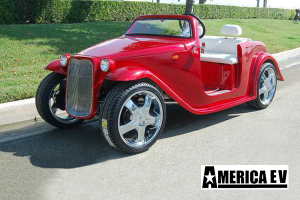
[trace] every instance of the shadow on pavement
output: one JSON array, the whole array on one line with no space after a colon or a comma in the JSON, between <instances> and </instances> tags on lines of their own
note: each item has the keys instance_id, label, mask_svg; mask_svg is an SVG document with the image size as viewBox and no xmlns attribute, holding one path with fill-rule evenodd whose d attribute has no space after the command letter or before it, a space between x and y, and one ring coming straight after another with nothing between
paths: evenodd
<instances>
[{"instance_id":1,"label":"shadow on pavement","mask_svg":"<svg viewBox=\"0 0 300 200\"><path fill-rule=\"evenodd\" d=\"M133 155L122 153L110 147L99 133L99 125L97 120L92 122L86 123L78 128L66 130L54 129L46 133L41 134L0 144L0 151L13 153L14 156L21 157L29 157L31 163L35 166L43 168L75 168L94 164L114 159L118 159ZM160 139L164 139L184 134L218 124L239 116L243 113L246 113L255 111L243 105L220 112L208 115L194 115L177 105L168 106L168 115L165 130ZM16 132L20 131L22 132L31 131L33 127L29 126L21 129L22 130L13 130Z\"/></svg>"}]
</instances>

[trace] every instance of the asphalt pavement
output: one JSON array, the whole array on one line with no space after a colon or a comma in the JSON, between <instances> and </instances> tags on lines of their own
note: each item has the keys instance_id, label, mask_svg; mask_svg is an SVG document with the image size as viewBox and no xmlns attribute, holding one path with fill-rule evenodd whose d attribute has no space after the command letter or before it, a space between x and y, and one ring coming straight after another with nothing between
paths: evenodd
<instances>
[{"instance_id":1,"label":"asphalt pavement","mask_svg":"<svg viewBox=\"0 0 300 200\"><path fill-rule=\"evenodd\" d=\"M248 108L245 104L217 113L200 116L194 115L177 105L168 106L168 115L166 127L162 136L149 151L136 155L128 155L111 148L99 134L99 125L97 121L91 121L75 129L59 130L41 121L33 122L26 122L0 127L0 199L60 199L64 200L71 199L126 199L130 200L137 199L243 199L300 199L300 99L300 57L279 64L286 81L278 83L277 93L271 105L266 110L255 110ZM201 190L200 165L289 165L289 190Z\"/></svg>"}]
</instances>

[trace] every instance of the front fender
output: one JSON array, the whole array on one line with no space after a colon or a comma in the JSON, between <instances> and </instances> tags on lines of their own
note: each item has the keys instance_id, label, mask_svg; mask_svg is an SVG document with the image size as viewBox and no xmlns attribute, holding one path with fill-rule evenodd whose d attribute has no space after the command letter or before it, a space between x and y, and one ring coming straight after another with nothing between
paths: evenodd
<instances>
[{"instance_id":1,"label":"front fender","mask_svg":"<svg viewBox=\"0 0 300 200\"><path fill-rule=\"evenodd\" d=\"M67 68L61 65L60 60L58 59L56 60L55 60L51 62L46 66L45 67L46 70L48 70L58 73L66 75L67 73Z\"/></svg>"},{"instance_id":2,"label":"front fender","mask_svg":"<svg viewBox=\"0 0 300 200\"><path fill-rule=\"evenodd\" d=\"M104 78L106 79L116 81L131 81L140 79L144 78L148 78L155 79L155 77L149 70L139 67L122 67L114 70L107 74L108 75Z\"/></svg>"},{"instance_id":3,"label":"front fender","mask_svg":"<svg viewBox=\"0 0 300 200\"><path fill-rule=\"evenodd\" d=\"M274 65L276 69L276 74L277 80L282 81L284 81L284 79L281 72L278 64L274 57L271 54L263 52L262 52L255 54L255 58L252 67L251 83L250 90L250 96L254 96L257 97L257 87L259 72L262 65L266 62L272 62Z\"/></svg>"},{"instance_id":4,"label":"front fender","mask_svg":"<svg viewBox=\"0 0 300 200\"><path fill-rule=\"evenodd\" d=\"M118 68L108 73L105 79L115 81L132 81L147 78L151 79L154 82L170 96L182 106L188 110L192 111L193 109L182 99L164 82L158 77L150 71L142 67L121 67L123 68Z\"/></svg>"}]
</instances>

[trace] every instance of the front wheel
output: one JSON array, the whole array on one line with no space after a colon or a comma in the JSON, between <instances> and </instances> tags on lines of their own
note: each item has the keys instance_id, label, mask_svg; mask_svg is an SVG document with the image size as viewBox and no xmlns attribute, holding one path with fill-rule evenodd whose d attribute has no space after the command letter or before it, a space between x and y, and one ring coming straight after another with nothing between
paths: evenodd
<instances>
[{"instance_id":1,"label":"front wheel","mask_svg":"<svg viewBox=\"0 0 300 200\"><path fill-rule=\"evenodd\" d=\"M69 128L74 127L82 123L85 120L78 119L73 117L66 113L65 108L65 99L66 81L66 77L67 76L53 72L46 76L40 84L37 91L36 96L36 107L38 112L43 119L48 123L59 128Z\"/></svg>"},{"instance_id":2,"label":"front wheel","mask_svg":"<svg viewBox=\"0 0 300 200\"><path fill-rule=\"evenodd\" d=\"M271 63L266 63L262 65L262 66L259 73L257 87L257 98L254 100L247 103L247 105L253 108L260 109L264 109L268 107L271 103L275 95L277 85L276 70L273 64Z\"/></svg>"},{"instance_id":3,"label":"front wheel","mask_svg":"<svg viewBox=\"0 0 300 200\"><path fill-rule=\"evenodd\" d=\"M130 153L139 153L145 151L156 142L163 130L166 119L166 107L161 93L153 86L147 83L128 84L126 83L117 86L106 96L100 114L100 120L101 126L104 136L110 145L113 146L122 151Z\"/></svg>"}]
</instances>

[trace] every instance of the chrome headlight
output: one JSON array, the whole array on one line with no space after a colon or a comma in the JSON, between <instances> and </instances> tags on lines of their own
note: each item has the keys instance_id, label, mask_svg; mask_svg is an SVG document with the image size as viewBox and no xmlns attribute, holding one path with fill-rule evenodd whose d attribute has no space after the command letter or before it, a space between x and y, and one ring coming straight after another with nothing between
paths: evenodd
<instances>
[{"instance_id":1,"label":"chrome headlight","mask_svg":"<svg viewBox=\"0 0 300 200\"><path fill-rule=\"evenodd\" d=\"M67 56L63 54L63 55L60 56L60 62L62 66L66 66L68 61L68 60Z\"/></svg>"},{"instance_id":2,"label":"chrome headlight","mask_svg":"<svg viewBox=\"0 0 300 200\"><path fill-rule=\"evenodd\" d=\"M109 60L107 59L103 59L101 62L100 67L103 72L107 72L109 70L110 64Z\"/></svg>"}]
</instances>

